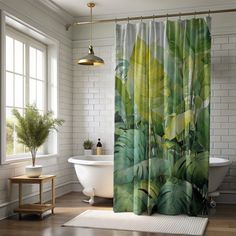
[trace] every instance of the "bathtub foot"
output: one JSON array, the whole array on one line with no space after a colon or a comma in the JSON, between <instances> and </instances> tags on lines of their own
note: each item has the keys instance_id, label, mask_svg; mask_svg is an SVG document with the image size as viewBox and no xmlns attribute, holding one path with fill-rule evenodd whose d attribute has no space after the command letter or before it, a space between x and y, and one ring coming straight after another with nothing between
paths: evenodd
<instances>
[{"instance_id":1,"label":"bathtub foot","mask_svg":"<svg viewBox=\"0 0 236 236\"><path fill-rule=\"evenodd\" d=\"M90 198L88 202L89 202L90 205L93 205L95 201L94 200L94 196Z\"/></svg>"},{"instance_id":2,"label":"bathtub foot","mask_svg":"<svg viewBox=\"0 0 236 236\"><path fill-rule=\"evenodd\" d=\"M90 199L88 200L83 200L83 202L88 203L91 205L93 205L95 203L94 198L95 197L90 197Z\"/></svg>"},{"instance_id":3,"label":"bathtub foot","mask_svg":"<svg viewBox=\"0 0 236 236\"><path fill-rule=\"evenodd\" d=\"M216 208L216 204L217 205L215 200L214 199L214 198L219 196L220 194L220 192L216 192L218 191L214 192L208 193L208 198L209 196L208 203L209 207L213 209Z\"/></svg>"},{"instance_id":4,"label":"bathtub foot","mask_svg":"<svg viewBox=\"0 0 236 236\"><path fill-rule=\"evenodd\" d=\"M85 202L91 204L89 205L93 205L95 201L94 200L95 192L94 188L87 188L83 190L83 192L85 195L90 197L90 199L88 200L82 200Z\"/></svg>"},{"instance_id":5,"label":"bathtub foot","mask_svg":"<svg viewBox=\"0 0 236 236\"><path fill-rule=\"evenodd\" d=\"M211 198L209 204L211 208L215 208L216 206L216 202L212 199L214 198Z\"/></svg>"}]
</instances>

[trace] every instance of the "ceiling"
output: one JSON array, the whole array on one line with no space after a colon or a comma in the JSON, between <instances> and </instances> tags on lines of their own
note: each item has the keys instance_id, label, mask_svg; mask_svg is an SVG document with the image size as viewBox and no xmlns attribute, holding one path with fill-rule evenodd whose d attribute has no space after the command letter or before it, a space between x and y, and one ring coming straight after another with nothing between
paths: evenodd
<instances>
[{"instance_id":1,"label":"ceiling","mask_svg":"<svg viewBox=\"0 0 236 236\"><path fill-rule=\"evenodd\" d=\"M94 16L109 16L118 17L123 15L132 14L137 14L143 12L152 12L165 10L166 11L170 10L171 11L175 10L179 12L182 9L191 9L197 8L208 9L225 8L236 7L236 0L95 0L93 1L96 5L96 6L93 12ZM72 16L77 18L84 17L89 15L89 10L87 4L91 0L48 0L53 2L69 13Z\"/></svg>"}]
</instances>

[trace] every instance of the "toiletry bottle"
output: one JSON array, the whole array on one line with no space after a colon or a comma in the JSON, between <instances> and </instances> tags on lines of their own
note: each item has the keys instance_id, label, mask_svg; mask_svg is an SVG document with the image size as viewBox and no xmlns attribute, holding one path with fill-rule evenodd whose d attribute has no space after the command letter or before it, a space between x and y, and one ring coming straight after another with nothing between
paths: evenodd
<instances>
[{"instance_id":1,"label":"toiletry bottle","mask_svg":"<svg viewBox=\"0 0 236 236\"><path fill-rule=\"evenodd\" d=\"M98 138L98 142L96 148L96 155L102 155L102 145L100 141L100 138Z\"/></svg>"}]
</instances>

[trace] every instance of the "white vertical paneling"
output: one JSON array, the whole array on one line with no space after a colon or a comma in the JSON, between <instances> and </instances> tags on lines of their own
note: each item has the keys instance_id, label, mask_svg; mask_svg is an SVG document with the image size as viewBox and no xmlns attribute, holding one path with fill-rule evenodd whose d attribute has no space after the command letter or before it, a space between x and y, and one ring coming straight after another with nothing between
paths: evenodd
<instances>
[{"instance_id":1,"label":"white vertical paneling","mask_svg":"<svg viewBox=\"0 0 236 236\"><path fill-rule=\"evenodd\" d=\"M36 160L38 164L42 164L44 166L43 171L44 174L56 174L56 180L57 194L60 195L72 191L72 179L73 173L72 166L67 163L68 157L72 155L72 124L73 126L72 117L72 55L71 34L65 30L65 23L59 17L55 17L55 13L46 7L42 7L41 3L37 1L21 0L17 1L9 0L0 2L0 8L28 24L33 28L44 33L52 38L55 38L59 43L58 80L58 105L58 116L66 121L60 129L59 136L59 155ZM13 187L11 196L9 195L8 178L12 176L24 174L24 166L31 163L28 161L4 165L0 165L0 219L7 215L11 214L13 206L9 202L16 202L17 196L16 186ZM37 186L24 188L26 198L30 198L35 195Z\"/></svg>"}]
</instances>

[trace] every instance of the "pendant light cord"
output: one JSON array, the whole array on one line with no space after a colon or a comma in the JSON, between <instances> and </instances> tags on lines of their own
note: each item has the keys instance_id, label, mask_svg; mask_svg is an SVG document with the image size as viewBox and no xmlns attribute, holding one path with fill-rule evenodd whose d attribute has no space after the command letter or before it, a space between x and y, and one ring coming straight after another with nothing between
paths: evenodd
<instances>
[{"instance_id":1,"label":"pendant light cord","mask_svg":"<svg viewBox=\"0 0 236 236\"><path fill-rule=\"evenodd\" d=\"M92 7L90 7L90 45L92 45Z\"/></svg>"},{"instance_id":2,"label":"pendant light cord","mask_svg":"<svg viewBox=\"0 0 236 236\"><path fill-rule=\"evenodd\" d=\"M88 53L85 57L80 58L77 63L81 65L85 65L92 66L102 65L104 64L104 60L103 59L99 57L94 55L93 47L92 44L93 36L92 32L93 28L93 21L92 8L95 7L95 3L94 2L90 2L86 5L90 8L90 19L89 24L90 22L90 43Z\"/></svg>"}]
</instances>

